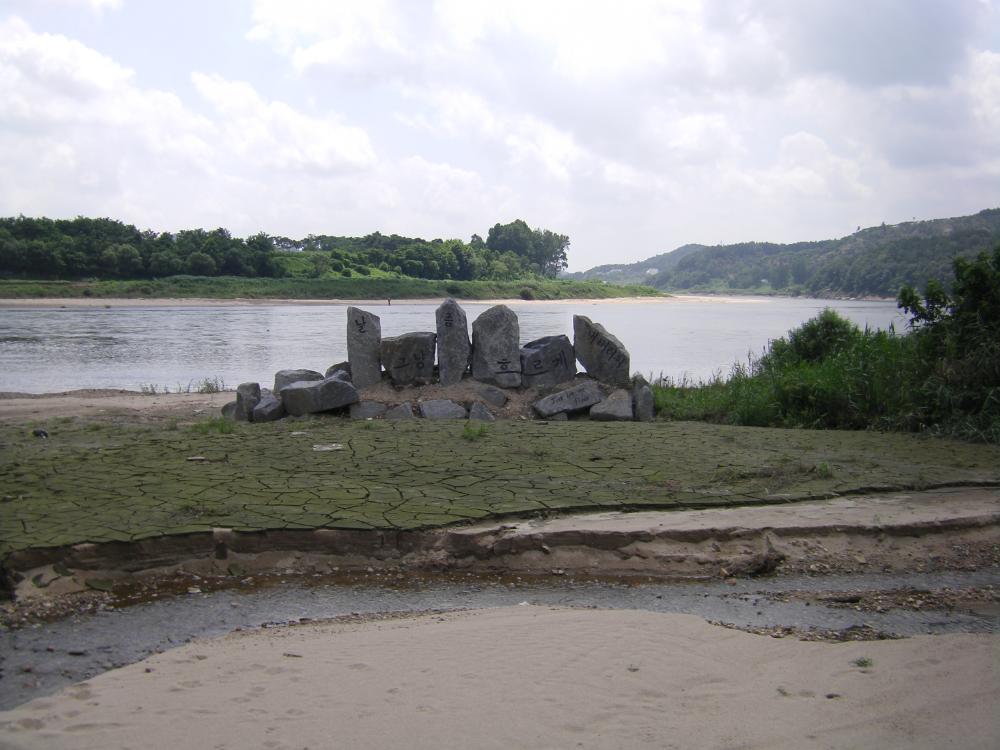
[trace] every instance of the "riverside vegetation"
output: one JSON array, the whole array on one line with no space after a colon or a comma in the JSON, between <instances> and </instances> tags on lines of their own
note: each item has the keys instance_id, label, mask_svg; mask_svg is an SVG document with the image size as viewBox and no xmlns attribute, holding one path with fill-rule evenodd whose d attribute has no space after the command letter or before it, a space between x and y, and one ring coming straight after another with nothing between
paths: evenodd
<instances>
[{"instance_id":1,"label":"riverside vegetation","mask_svg":"<svg viewBox=\"0 0 1000 750\"><path fill-rule=\"evenodd\" d=\"M735 364L729 377L696 384L662 381L653 388L659 415L674 419L693 419L743 425L851 429L925 430L983 442L1000 443L1000 246L990 254L982 253L975 259L956 258L953 265L955 280L950 294L939 281L929 282L922 297L911 287L903 287L897 302L911 317L910 332L861 330L829 309L769 345L761 356L751 356L746 364Z\"/></svg>"}]
</instances>

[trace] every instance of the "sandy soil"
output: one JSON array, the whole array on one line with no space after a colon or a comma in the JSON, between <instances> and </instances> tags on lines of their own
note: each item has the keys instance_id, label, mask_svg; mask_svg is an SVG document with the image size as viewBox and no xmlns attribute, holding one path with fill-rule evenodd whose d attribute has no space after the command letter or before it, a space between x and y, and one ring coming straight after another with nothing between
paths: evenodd
<instances>
[{"instance_id":1,"label":"sandy soil","mask_svg":"<svg viewBox=\"0 0 1000 750\"><path fill-rule=\"evenodd\" d=\"M1000 742L1000 671L996 667L998 636L952 635L879 642L831 644L769 638L712 626L695 617L632 611L573 610L524 606L500 609L365 622L334 622L239 633L178 648L0 714L0 744L12 748L345 748L686 748L969 748L996 748Z\"/></svg>"},{"instance_id":2,"label":"sandy soil","mask_svg":"<svg viewBox=\"0 0 1000 750\"><path fill-rule=\"evenodd\" d=\"M7 392L0 392L0 420L9 422L62 417L125 417L145 419L182 418L198 419L208 416L218 416L220 407L235 398L234 392L148 395L133 391L104 389L91 389L52 394L30 394Z\"/></svg>"}]
</instances>

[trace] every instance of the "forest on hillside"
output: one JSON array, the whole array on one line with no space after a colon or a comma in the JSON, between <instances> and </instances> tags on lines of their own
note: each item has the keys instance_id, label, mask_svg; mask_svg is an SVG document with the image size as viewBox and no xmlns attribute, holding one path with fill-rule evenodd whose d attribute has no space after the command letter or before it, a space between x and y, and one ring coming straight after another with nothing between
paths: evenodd
<instances>
[{"instance_id":1,"label":"forest on hillside","mask_svg":"<svg viewBox=\"0 0 1000 750\"><path fill-rule=\"evenodd\" d=\"M144 231L115 219L79 217L67 220L19 216L0 219L0 277L22 279L153 279L180 275L276 278L403 277L462 281L553 278L565 268L569 237L544 229L531 229L522 219L491 227L485 240L476 234L469 241L413 238L375 232L362 237L314 235L298 240L259 233L245 238L235 237L225 228L184 230L175 233Z\"/></svg>"}]
</instances>

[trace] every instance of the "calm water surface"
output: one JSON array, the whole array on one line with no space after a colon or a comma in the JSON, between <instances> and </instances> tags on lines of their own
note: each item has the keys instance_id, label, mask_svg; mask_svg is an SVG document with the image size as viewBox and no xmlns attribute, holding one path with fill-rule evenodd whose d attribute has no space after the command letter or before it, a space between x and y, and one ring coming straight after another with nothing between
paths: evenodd
<instances>
[{"instance_id":1,"label":"calm water surface","mask_svg":"<svg viewBox=\"0 0 1000 750\"><path fill-rule=\"evenodd\" d=\"M346 305L243 305L228 307L114 307L108 308L0 309L0 390L39 393L85 388L123 388L137 390L145 384L175 390L207 378L220 378L230 388L243 381L272 382L275 370L290 368L324 369L346 358ZM633 372L699 379L727 372L735 361L745 361L749 352L759 353L769 342L829 306L864 327L904 329L894 302L767 298L743 298L733 301L674 298L668 301L607 303L603 302L509 304L519 315L522 343L547 335L565 334L572 338L572 315L583 314L602 324L629 348ZM383 336L434 330L435 304L365 305L382 319ZM485 304L465 304L470 321L490 306Z\"/></svg>"}]
</instances>

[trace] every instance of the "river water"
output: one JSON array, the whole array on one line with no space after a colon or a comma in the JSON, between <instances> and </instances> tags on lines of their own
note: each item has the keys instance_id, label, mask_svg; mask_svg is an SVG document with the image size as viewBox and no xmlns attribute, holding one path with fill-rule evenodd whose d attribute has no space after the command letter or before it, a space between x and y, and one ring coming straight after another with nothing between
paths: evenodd
<instances>
[{"instance_id":1,"label":"river water","mask_svg":"<svg viewBox=\"0 0 1000 750\"><path fill-rule=\"evenodd\" d=\"M173 391L197 386L203 379L220 380L230 387L245 381L270 382L278 369L307 368L321 371L346 357L346 305L342 305L122 306L30 309L0 306L0 391L43 393L85 388L121 388L134 390L153 385ZM546 303L510 303L519 316L522 343L547 335L565 334L572 338L572 318L576 313L589 316L623 341L631 353L632 370L646 375L701 379L728 372L733 364L763 350L769 340L783 335L828 306L864 327L904 329L904 321L893 302L824 300L800 298L744 298L734 299L674 298L657 301ZM381 317L383 336L435 329L433 303L397 303L363 306ZM464 304L470 322L490 305Z\"/></svg>"}]
</instances>

